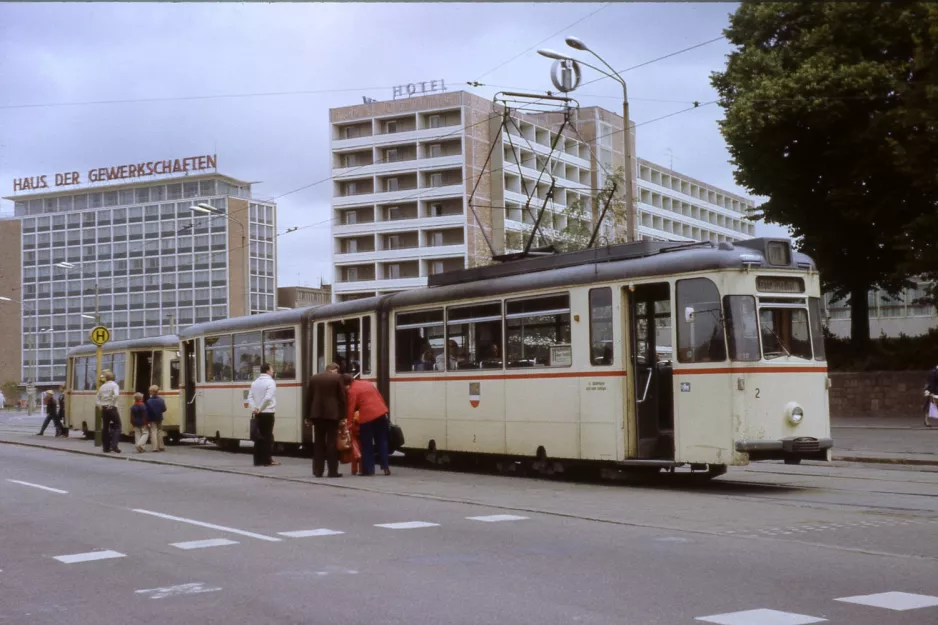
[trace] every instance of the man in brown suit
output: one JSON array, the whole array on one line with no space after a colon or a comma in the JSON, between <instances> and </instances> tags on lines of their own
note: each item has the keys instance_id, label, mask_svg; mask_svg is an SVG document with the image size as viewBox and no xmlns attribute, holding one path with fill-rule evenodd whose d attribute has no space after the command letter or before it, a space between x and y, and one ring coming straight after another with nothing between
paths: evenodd
<instances>
[{"instance_id":1,"label":"man in brown suit","mask_svg":"<svg viewBox=\"0 0 938 625\"><path fill-rule=\"evenodd\" d=\"M328 464L328 477L342 477L338 470L337 430L338 422L346 416L347 396L338 364L333 363L326 366L325 372L312 376L309 382L308 395L308 418L312 423L314 431L313 473L315 477L323 477L324 465Z\"/></svg>"}]
</instances>

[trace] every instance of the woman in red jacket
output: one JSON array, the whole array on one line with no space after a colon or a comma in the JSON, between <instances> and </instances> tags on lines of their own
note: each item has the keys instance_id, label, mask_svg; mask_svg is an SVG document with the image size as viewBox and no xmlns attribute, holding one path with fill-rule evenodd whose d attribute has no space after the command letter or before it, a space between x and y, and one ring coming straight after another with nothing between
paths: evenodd
<instances>
[{"instance_id":1,"label":"woman in red jacket","mask_svg":"<svg viewBox=\"0 0 938 625\"><path fill-rule=\"evenodd\" d=\"M375 475L375 446L379 455L381 467L386 475L390 475L388 459L389 410L382 396L375 386L359 379L352 379L348 388L347 419L350 424L353 420L354 414L358 410L360 431L362 466L362 475Z\"/></svg>"}]
</instances>

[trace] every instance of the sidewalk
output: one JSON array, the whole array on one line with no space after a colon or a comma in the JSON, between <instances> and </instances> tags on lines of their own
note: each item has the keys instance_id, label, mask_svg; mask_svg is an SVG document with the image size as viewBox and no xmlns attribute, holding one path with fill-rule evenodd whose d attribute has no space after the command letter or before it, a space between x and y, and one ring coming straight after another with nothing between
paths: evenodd
<instances>
[{"instance_id":1,"label":"sidewalk","mask_svg":"<svg viewBox=\"0 0 938 625\"><path fill-rule=\"evenodd\" d=\"M249 448L245 447L238 453L223 452L211 444L202 445L188 440L179 445L168 445L166 453L137 453L131 443L122 443L122 454L104 454L89 441L72 431L70 438L55 438L51 424L44 437L35 436L43 418L40 414L28 417L23 413L4 412L0 420L0 443L51 448L75 453L90 454L115 459L200 468L208 470L292 479L314 482L336 482L314 479L311 474L311 460L307 458L279 457L282 465L278 467L253 467ZM832 422L832 434L834 441L833 461L938 467L938 427L926 429L920 419L834 418Z\"/></svg>"}]
</instances>

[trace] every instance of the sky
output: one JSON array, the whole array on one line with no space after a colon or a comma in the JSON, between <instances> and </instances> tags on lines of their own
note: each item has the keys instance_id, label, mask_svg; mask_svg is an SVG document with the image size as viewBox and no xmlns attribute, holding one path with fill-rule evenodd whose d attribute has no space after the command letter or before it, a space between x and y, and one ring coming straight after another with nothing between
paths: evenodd
<instances>
[{"instance_id":1,"label":"sky","mask_svg":"<svg viewBox=\"0 0 938 625\"><path fill-rule=\"evenodd\" d=\"M616 69L625 69L721 36L735 3L581 3L149 4L0 4L0 195L11 195L15 178L153 160L216 153L221 173L252 182L255 196L278 202L278 285L318 285L321 277L331 282L329 108L361 103L363 96L391 100L393 86L442 78L450 91L464 89L489 99L502 88L539 92L550 89L550 61L536 54L539 46L565 51L564 37L572 35L584 40ZM733 180L733 169L717 124L723 110L712 104L656 121L651 120L718 98L709 81L710 73L722 69L732 46L724 39L626 72L632 118L637 127L637 155L703 181L752 197ZM621 110L621 86L607 78L574 92L581 105ZM783 228L759 223L756 235L785 236ZM1 201L0 214L12 214L12 202ZM598 76L584 68L584 82ZM470 80L486 86L469 87Z\"/></svg>"}]
</instances>

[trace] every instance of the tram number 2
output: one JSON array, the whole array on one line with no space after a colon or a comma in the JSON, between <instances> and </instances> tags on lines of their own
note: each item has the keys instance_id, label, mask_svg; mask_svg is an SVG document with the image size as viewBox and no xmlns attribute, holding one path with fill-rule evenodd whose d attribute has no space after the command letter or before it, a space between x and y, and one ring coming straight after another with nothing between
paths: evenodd
<instances>
[{"instance_id":1,"label":"tram number 2","mask_svg":"<svg viewBox=\"0 0 938 625\"><path fill-rule=\"evenodd\" d=\"M761 389L757 388L755 390L755 398L758 399L760 398L760 390Z\"/></svg>"}]
</instances>

